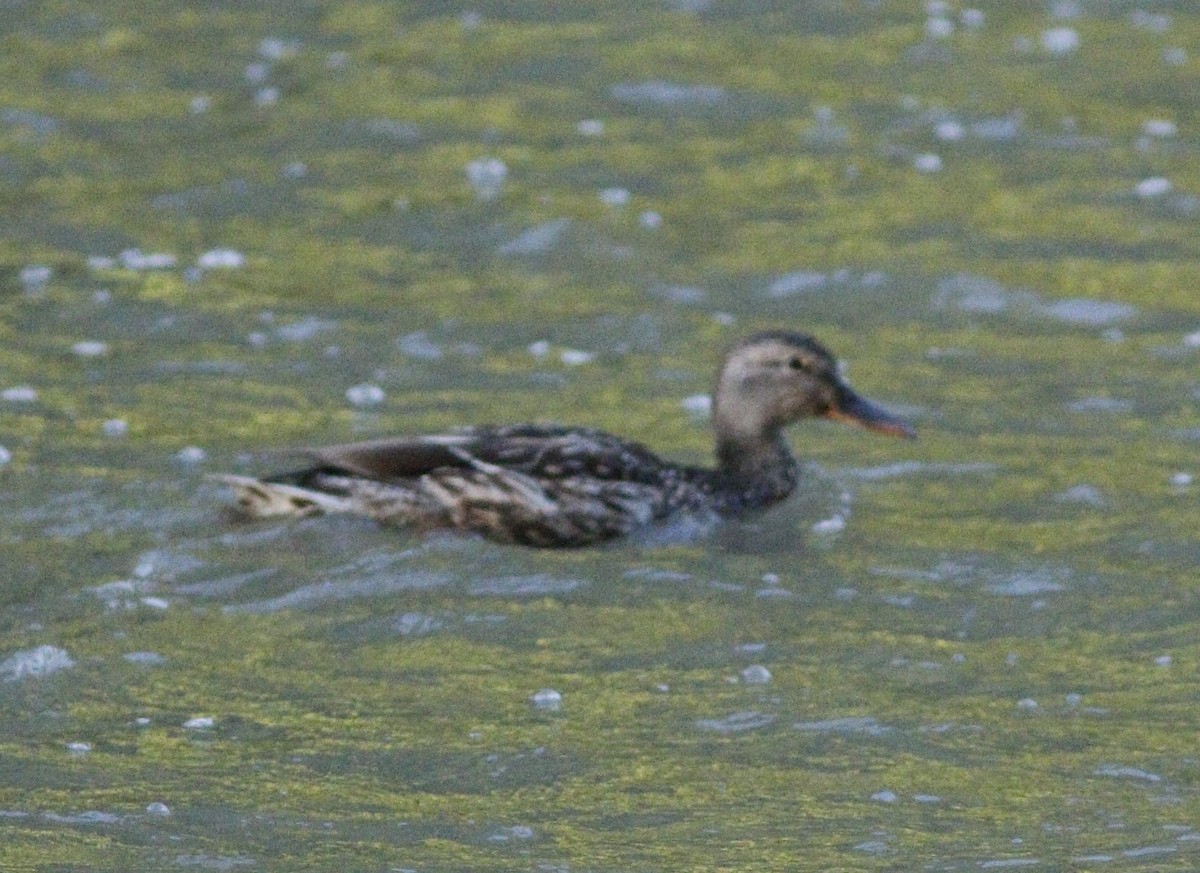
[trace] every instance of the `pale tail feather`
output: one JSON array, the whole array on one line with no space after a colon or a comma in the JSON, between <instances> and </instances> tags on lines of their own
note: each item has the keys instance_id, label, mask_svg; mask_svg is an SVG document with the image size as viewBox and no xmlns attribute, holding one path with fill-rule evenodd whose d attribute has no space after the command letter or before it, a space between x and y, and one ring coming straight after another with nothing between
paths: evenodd
<instances>
[{"instance_id":1,"label":"pale tail feather","mask_svg":"<svg viewBox=\"0 0 1200 873\"><path fill-rule=\"evenodd\" d=\"M250 518L291 517L300 517L324 513L351 512L356 508L350 499L317 491L279 483L269 483L250 477L222 474L208 477L233 489L238 510Z\"/></svg>"}]
</instances>

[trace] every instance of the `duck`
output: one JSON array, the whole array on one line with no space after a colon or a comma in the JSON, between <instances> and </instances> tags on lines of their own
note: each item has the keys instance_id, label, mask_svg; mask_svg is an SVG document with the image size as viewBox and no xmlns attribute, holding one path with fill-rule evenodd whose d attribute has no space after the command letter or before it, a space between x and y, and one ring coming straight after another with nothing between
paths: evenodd
<instances>
[{"instance_id":1,"label":"duck","mask_svg":"<svg viewBox=\"0 0 1200 873\"><path fill-rule=\"evenodd\" d=\"M913 439L917 433L907 421L852 390L832 353L809 334L784 330L769 330L753 334L732 345L719 368L711 407L716 466L690 466L666 460L640 443L593 428L538 423L463 427L446 433L393 437L303 451L308 464L300 470L263 478L229 475L215 477L235 492L234 513L245 519L300 517L331 513L349 513L424 532L447 528L477 534L496 542L548 548L582 547L607 542L683 512L729 519L765 509L785 500L797 487L801 468L784 435L785 427L809 418L826 418L887 435Z\"/></svg>"}]
</instances>

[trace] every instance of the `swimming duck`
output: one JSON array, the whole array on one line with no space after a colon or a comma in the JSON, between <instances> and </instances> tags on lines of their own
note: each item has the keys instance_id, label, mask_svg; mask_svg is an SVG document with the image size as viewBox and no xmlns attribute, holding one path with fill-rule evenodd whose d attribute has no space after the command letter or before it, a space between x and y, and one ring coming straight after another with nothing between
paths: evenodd
<instances>
[{"instance_id":1,"label":"swimming duck","mask_svg":"<svg viewBox=\"0 0 1200 873\"><path fill-rule=\"evenodd\" d=\"M543 547L578 547L609 540L679 511L734 516L780 502L796 488L799 466L782 434L784 427L807 417L823 417L858 425L880 433L911 438L916 433L908 423L854 392L839 372L836 360L824 346L805 334L776 330L753 334L735 345L727 354L718 374L713 407L717 467L684 466L662 459L641 444L596 429L542 424L467 427L445 434L392 438L323 448L306 452L312 463L302 470L264 479L235 476L216 477L234 489L240 514L252 518L343 512L368 516L384 523L414 526L419 529L452 528L474 532L496 541Z\"/></svg>"}]
</instances>

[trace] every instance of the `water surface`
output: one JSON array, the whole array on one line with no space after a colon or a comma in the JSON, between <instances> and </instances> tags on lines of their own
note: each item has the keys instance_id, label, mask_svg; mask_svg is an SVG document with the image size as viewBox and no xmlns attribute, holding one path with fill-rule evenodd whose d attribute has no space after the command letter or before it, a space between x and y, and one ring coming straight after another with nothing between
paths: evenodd
<instances>
[{"instance_id":1,"label":"water surface","mask_svg":"<svg viewBox=\"0 0 1200 873\"><path fill-rule=\"evenodd\" d=\"M139 5L4 3L0 97L0 665L0 867L39 870L905 870L1194 868L1200 841L1197 787L1200 329L1195 47L1200 17L1181 4L601 3ZM708 457L705 399L721 349L748 331L781 326L813 332L846 359L855 386L914 420L922 438L906 444L816 421L791 434L808 467L800 495L771 514L712 530L683 525L600 550L538 553L450 535L422 538L348 518L233 526L207 473L272 471L267 450L492 421L555 419L631 434L681 461Z\"/></svg>"}]
</instances>

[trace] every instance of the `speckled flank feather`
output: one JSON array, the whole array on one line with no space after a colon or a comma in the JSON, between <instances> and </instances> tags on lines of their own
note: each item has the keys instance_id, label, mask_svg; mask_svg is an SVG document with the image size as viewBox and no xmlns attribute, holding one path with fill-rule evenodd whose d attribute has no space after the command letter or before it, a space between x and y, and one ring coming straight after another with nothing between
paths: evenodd
<instances>
[{"instance_id":1,"label":"speckled flank feather","mask_svg":"<svg viewBox=\"0 0 1200 873\"><path fill-rule=\"evenodd\" d=\"M220 474L210 478L234 489L237 511L249 518L300 517L325 513L354 512L354 508L348 500L319 491L263 481L249 477Z\"/></svg>"},{"instance_id":2,"label":"speckled flank feather","mask_svg":"<svg viewBox=\"0 0 1200 873\"><path fill-rule=\"evenodd\" d=\"M217 477L236 491L238 509L250 519L344 512L364 515L385 523L427 529L447 527L476 532L495 540L537 546L583 546L611 539L679 511L732 515L773 504L789 495L798 481L798 467L780 431L784 425L807 416L829 414L893 433L908 433L907 426L855 395L841 379L831 355L807 336L776 331L750 337L731 350L719 377L715 408L718 466L715 470L669 463L640 444L594 429L535 424L465 428L452 433L387 439L310 451L311 465L296 472L261 480L237 476Z\"/></svg>"},{"instance_id":3,"label":"speckled flank feather","mask_svg":"<svg viewBox=\"0 0 1200 873\"><path fill-rule=\"evenodd\" d=\"M345 465L359 469L363 457L384 450L415 456L424 451L445 452L425 474L387 480L364 477L365 470L339 471L333 466L303 471L274 481L235 476L215 477L235 490L238 510L247 518L300 517L322 512L349 512L368 516L386 524L411 525L420 529L452 527L485 533L493 539L539 546L589 544L625 534L666 514L691 496L686 488L666 489L672 469L644 449L598 431L526 425L509 428L476 428L457 433L335 448L358 459ZM483 459L468 449L506 465Z\"/></svg>"}]
</instances>

